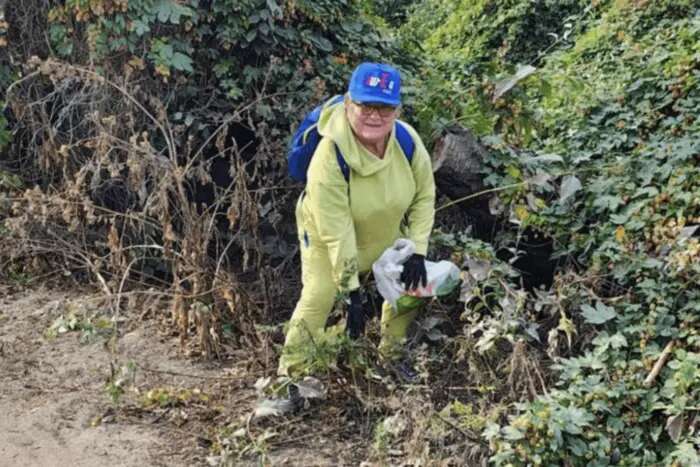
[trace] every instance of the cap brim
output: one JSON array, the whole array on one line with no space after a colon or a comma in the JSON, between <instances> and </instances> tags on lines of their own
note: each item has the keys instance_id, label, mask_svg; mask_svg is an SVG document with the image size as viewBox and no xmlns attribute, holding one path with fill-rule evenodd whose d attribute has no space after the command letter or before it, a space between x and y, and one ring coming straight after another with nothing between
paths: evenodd
<instances>
[{"instance_id":1,"label":"cap brim","mask_svg":"<svg viewBox=\"0 0 700 467\"><path fill-rule=\"evenodd\" d=\"M396 100L389 97L384 98L380 96L372 95L352 94L354 93L350 92L350 97L352 101L357 103L364 104L379 104L388 105L396 107L401 104L400 100Z\"/></svg>"}]
</instances>

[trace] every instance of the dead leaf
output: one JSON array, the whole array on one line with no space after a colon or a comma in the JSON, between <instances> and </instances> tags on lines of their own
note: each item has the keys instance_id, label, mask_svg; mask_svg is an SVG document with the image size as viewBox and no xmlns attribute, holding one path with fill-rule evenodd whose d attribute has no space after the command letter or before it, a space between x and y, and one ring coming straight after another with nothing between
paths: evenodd
<instances>
[{"instance_id":1,"label":"dead leaf","mask_svg":"<svg viewBox=\"0 0 700 467\"><path fill-rule=\"evenodd\" d=\"M265 389L269 386L272 380L272 378L268 376L269 377L262 377L257 380L254 385L256 392L259 396L263 394Z\"/></svg>"},{"instance_id":2,"label":"dead leaf","mask_svg":"<svg viewBox=\"0 0 700 467\"><path fill-rule=\"evenodd\" d=\"M516 85L520 81L533 74L537 69L530 65L521 65L514 75L498 83L495 88L492 100L494 102L501 97Z\"/></svg>"},{"instance_id":3,"label":"dead leaf","mask_svg":"<svg viewBox=\"0 0 700 467\"><path fill-rule=\"evenodd\" d=\"M469 269L469 274L477 281L482 281L486 279L488 275L491 270L491 262L484 260L480 260L470 257L466 257L466 263Z\"/></svg>"},{"instance_id":4,"label":"dead leaf","mask_svg":"<svg viewBox=\"0 0 700 467\"><path fill-rule=\"evenodd\" d=\"M678 442L682 433L683 429L684 422L682 414L676 414L668 418L666 422L666 430L673 442L676 443Z\"/></svg>"},{"instance_id":5,"label":"dead leaf","mask_svg":"<svg viewBox=\"0 0 700 467\"><path fill-rule=\"evenodd\" d=\"M321 381L312 377L308 376L303 379L303 381L296 384L299 391L299 396L305 399L311 399L315 398L320 399L324 399L326 394L325 393L325 389Z\"/></svg>"},{"instance_id":6,"label":"dead leaf","mask_svg":"<svg viewBox=\"0 0 700 467\"><path fill-rule=\"evenodd\" d=\"M615 231L615 237L618 243L623 243L626 234L625 229L623 226L618 226Z\"/></svg>"},{"instance_id":7,"label":"dead leaf","mask_svg":"<svg viewBox=\"0 0 700 467\"><path fill-rule=\"evenodd\" d=\"M294 409L294 405L292 401L287 399L264 399L259 401L255 408L253 415L256 418L262 418L272 416L280 416L292 412Z\"/></svg>"},{"instance_id":8,"label":"dead leaf","mask_svg":"<svg viewBox=\"0 0 700 467\"><path fill-rule=\"evenodd\" d=\"M382 424L385 432L390 434L396 437L400 435L407 427L407 423L404 417L399 413L395 414L395 415L388 417L384 420Z\"/></svg>"}]
</instances>

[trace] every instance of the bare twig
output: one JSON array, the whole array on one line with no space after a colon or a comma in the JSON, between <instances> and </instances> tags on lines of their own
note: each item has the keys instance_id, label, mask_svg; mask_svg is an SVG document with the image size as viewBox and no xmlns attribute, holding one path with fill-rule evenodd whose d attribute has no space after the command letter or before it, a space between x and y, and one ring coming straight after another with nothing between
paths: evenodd
<instances>
[{"instance_id":1,"label":"bare twig","mask_svg":"<svg viewBox=\"0 0 700 467\"><path fill-rule=\"evenodd\" d=\"M485 195L486 194L502 191L509 189L527 185L529 183L526 181L484 190L449 202L441 206L434 211L437 212L462 202Z\"/></svg>"},{"instance_id":2,"label":"bare twig","mask_svg":"<svg viewBox=\"0 0 700 467\"><path fill-rule=\"evenodd\" d=\"M651 387L654 383L660 372L664 366L669 357L673 350L675 344L675 340L671 340L666 346L657 360L649 374L642 384L646 387Z\"/></svg>"}]
</instances>

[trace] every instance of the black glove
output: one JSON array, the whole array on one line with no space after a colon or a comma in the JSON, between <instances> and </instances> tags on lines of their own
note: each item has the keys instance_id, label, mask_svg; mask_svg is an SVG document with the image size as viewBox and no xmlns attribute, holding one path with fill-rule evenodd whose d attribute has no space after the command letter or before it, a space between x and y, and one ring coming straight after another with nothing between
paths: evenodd
<instances>
[{"instance_id":1,"label":"black glove","mask_svg":"<svg viewBox=\"0 0 700 467\"><path fill-rule=\"evenodd\" d=\"M413 254L403 265L403 271L401 275L401 280L405 285L405 290L410 290L418 288L420 285L425 286L427 285L427 274L425 266L425 256L418 254Z\"/></svg>"},{"instance_id":2,"label":"black glove","mask_svg":"<svg viewBox=\"0 0 700 467\"><path fill-rule=\"evenodd\" d=\"M362 299L359 290L350 291L349 298L349 302L347 312L346 327L346 331L349 335L351 339L355 339L364 334L365 327L367 316L363 307Z\"/></svg>"}]
</instances>

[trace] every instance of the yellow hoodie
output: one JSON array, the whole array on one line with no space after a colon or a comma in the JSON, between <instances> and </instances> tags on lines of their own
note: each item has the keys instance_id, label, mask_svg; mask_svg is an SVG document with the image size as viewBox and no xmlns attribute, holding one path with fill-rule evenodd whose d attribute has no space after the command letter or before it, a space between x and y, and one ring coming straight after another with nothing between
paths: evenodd
<instances>
[{"instance_id":1,"label":"yellow hoodie","mask_svg":"<svg viewBox=\"0 0 700 467\"><path fill-rule=\"evenodd\" d=\"M358 142L354 137L342 102L325 108L320 115L318 130L322 138L314 154L308 170L306 188L301 200L300 213L306 247L326 247L331 264L333 280L340 291L354 290L359 287L358 273L370 270L372 264L400 235L411 239L416 245L416 252L425 256L434 219L435 188L430 158L417 132L407 124L401 121L413 138L416 147L410 164L400 146L393 130L383 159L378 158ZM349 181L345 180L336 156L336 144L350 169ZM318 241L322 245L312 245Z\"/></svg>"}]
</instances>

